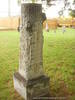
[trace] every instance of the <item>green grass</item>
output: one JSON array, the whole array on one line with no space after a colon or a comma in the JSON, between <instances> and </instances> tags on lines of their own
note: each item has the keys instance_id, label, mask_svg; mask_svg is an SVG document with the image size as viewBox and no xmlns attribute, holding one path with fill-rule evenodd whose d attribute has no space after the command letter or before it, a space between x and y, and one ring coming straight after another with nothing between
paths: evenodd
<instances>
[{"instance_id":1,"label":"green grass","mask_svg":"<svg viewBox=\"0 0 75 100\"><path fill-rule=\"evenodd\" d=\"M75 30L73 29L68 28L64 34L63 34L60 28L59 28L55 34L53 30L50 30L50 32L46 32L44 29L44 36L43 59L43 65L45 73L46 74L50 77L50 92L51 96L62 96L67 97L66 100L75 100ZM13 85L13 73L18 69L19 55L19 33L16 31L0 31L0 100L23 100L15 91Z\"/></svg>"}]
</instances>

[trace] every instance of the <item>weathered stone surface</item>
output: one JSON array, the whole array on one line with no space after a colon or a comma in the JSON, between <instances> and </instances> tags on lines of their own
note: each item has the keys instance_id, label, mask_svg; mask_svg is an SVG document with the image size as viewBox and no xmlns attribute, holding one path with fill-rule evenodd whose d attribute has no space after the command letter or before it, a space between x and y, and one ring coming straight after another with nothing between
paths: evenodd
<instances>
[{"instance_id":1,"label":"weathered stone surface","mask_svg":"<svg viewBox=\"0 0 75 100\"><path fill-rule=\"evenodd\" d=\"M42 14L42 6L39 4L22 4L21 7L22 7L21 9L22 23L20 38L20 53L19 66L19 70L16 74L15 72L13 79L14 79L14 85L15 89L19 92L19 94L25 98L25 100L32 100L34 96L35 97L40 96L47 94L49 91L49 78L45 76L44 77L43 66L43 39L42 24L45 19L44 14Z\"/></svg>"},{"instance_id":2,"label":"weathered stone surface","mask_svg":"<svg viewBox=\"0 0 75 100\"><path fill-rule=\"evenodd\" d=\"M22 8L21 12L22 16L22 26L20 38L20 56L19 69L19 73L28 80L28 79L32 79L40 76L43 75L43 67L42 69L43 63L43 58L42 54L43 44L42 23L42 9L40 4L22 4Z\"/></svg>"},{"instance_id":3,"label":"weathered stone surface","mask_svg":"<svg viewBox=\"0 0 75 100\"><path fill-rule=\"evenodd\" d=\"M25 100L31 100L35 98L36 97L44 96L45 95L49 93L49 78L45 76L44 75L39 77L35 79L29 80L27 80L29 81L25 80L25 78L21 76L17 71L14 75L14 81L15 79L14 84L15 88L18 92L21 96L22 95L23 98L25 98Z\"/></svg>"}]
</instances>

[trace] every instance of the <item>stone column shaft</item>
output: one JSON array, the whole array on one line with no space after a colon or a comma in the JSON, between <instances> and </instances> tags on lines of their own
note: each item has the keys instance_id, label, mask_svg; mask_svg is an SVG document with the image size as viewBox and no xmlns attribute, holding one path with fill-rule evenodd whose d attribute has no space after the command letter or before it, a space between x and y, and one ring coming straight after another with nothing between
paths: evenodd
<instances>
[{"instance_id":1,"label":"stone column shaft","mask_svg":"<svg viewBox=\"0 0 75 100\"><path fill-rule=\"evenodd\" d=\"M42 9L40 5L36 4L37 5L32 4L28 6L29 5L24 5L23 3L21 12L22 16L22 26L20 38L20 55L19 70L20 74L28 80L28 79L32 79L40 76L43 75L43 58L42 53L43 45L43 41L42 26ZM32 6L33 5L35 6Z\"/></svg>"}]
</instances>

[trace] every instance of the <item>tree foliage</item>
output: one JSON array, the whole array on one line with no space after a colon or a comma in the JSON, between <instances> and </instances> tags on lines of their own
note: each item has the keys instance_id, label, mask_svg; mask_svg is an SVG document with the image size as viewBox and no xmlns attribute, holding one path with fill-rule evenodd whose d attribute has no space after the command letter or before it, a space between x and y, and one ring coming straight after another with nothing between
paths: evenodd
<instances>
[{"instance_id":1,"label":"tree foliage","mask_svg":"<svg viewBox=\"0 0 75 100\"><path fill-rule=\"evenodd\" d=\"M70 8L70 14L71 16L75 16L75 10L72 10L71 6L70 5L70 0L28 0L31 1L33 2L31 3L34 3L40 1L42 2L45 1L46 5L49 7L53 5L57 5L56 4L57 1L62 2L63 1L64 5L62 9L60 9L59 14L61 16L62 16L65 10L68 9L69 10ZM21 4L21 0L17 0L19 5ZM73 1L72 5L75 6L75 0L73 0ZM24 1L26 0L22 0Z\"/></svg>"},{"instance_id":2,"label":"tree foliage","mask_svg":"<svg viewBox=\"0 0 75 100\"><path fill-rule=\"evenodd\" d=\"M75 0L73 0L73 5L72 3L73 8L70 8L70 14L69 12L70 16L75 17Z\"/></svg>"},{"instance_id":3,"label":"tree foliage","mask_svg":"<svg viewBox=\"0 0 75 100\"><path fill-rule=\"evenodd\" d=\"M71 10L70 13L71 16L74 17L75 17L75 10Z\"/></svg>"}]
</instances>

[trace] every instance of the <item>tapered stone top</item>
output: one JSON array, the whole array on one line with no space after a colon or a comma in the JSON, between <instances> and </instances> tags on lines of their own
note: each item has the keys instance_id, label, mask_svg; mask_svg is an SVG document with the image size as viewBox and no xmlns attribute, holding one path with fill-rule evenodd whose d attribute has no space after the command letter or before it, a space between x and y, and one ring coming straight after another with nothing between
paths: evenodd
<instances>
[{"instance_id":1,"label":"tapered stone top","mask_svg":"<svg viewBox=\"0 0 75 100\"><path fill-rule=\"evenodd\" d=\"M33 79L34 79L38 77L43 75L43 39L42 24L42 6L39 4L33 4L29 3L27 4L22 4L21 7L22 7L21 9L22 19L21 17L22 23L22 25L20 35L20 53L19 68L19 72L26 80Z\"/></svg>"}]
</instances>

